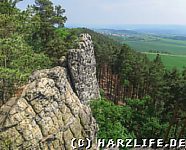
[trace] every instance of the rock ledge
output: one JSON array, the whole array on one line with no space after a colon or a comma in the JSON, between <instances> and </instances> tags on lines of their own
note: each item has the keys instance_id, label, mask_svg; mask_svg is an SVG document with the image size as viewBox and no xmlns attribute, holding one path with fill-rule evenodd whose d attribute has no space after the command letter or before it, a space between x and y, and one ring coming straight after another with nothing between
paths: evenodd
<instances>
[{"instance_id":1,"label":"rock ledge","mask_svg":"<svg viewBox=\"0 0 186 150\"><path fill-rule=\"evenodd\" d=\"M96 99L100 97L99 90L96 78L96 72L94 52L90 35L82 34L80 46L83 42L86 46L76 50L70 50L68 56L68 68L58 66L51 69L46 69L34 72L31 76L28 83L19 97L13 97L5 104L0 109L0 145L4 146L9 145L9 149L15 149L41 150L45 149L66 150L71 150L71 138L89 138L94 141L96 139L97 127L95 120L92 116L89 106L83 103L91 99ZM68 81L70 77L71 81ZM70 75L68 70L70 70Z\"/></svg>"}]
</instances>

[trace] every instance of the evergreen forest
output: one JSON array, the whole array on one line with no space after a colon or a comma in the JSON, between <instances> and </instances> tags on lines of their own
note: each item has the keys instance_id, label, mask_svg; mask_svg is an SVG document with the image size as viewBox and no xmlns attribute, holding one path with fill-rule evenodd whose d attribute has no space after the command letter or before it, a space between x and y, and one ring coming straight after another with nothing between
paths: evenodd
<instances>
[{"instance_id":1,"label":"evergreen forest","mask_svg":"<svg viewBox=\"0 0 186 150\"><path fill-rule=\"evenodd\" d=\"M125 44L123 44L107 36L87 28L66 28L65 23L69 20L65 15L65 9L61 6L55 6L51 0L36 0L33 5L28 6L26 10L17 9L16 4L23 0L1 0L0 3L0 107L13 96L19 94L23 87L28 81L29 76L35 71L41 69L50 68L59 64L59 60L62 56L66 56L68 49L77 48L78 35L81 33L89 33L92 37L94 44L95 53L97 64L97 77L99 84L102 99L91 102L91 106L92 112L99 126L98 138L114 139L121 138L135 138L139 139L146 138L161 138L167 141L172 138L186 138L186 68L181 70L175 68L171 69L167 69L161 59L161 56L157 54L154 59L149 59L146 54L139 52Z\"/></svg>"}]
</instances>

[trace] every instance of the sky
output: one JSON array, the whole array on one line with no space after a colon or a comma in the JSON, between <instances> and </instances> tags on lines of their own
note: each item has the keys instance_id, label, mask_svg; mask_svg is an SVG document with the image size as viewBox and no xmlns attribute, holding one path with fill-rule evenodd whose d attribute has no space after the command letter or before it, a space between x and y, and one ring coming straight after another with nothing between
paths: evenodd
<instances>
[{"instance_id":1,"label":"sky","mask_svg":"<svg viewBox=\"0 0 186 150\"><path fill-rule=\"evenodd\" d=\"M66 11L66 15L68 19L66 25L69 26L93 26L114 25L137 24L152 24L165 25L163 24L170 25L168 24L177 25L186 25L186 0L51 0L56 5L61 5ZM23 0L23 2L20 2L18 5L19 8L24 9L29 4L33 4L33 0Z\"/></svg>"}]
</instances>

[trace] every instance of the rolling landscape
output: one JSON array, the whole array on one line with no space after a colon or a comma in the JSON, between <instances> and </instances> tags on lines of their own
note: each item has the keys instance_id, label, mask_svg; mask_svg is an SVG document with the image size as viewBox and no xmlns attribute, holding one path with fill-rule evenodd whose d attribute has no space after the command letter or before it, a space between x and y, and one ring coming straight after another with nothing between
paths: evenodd
<instances>
[{"instance_id":1,"label":"rolling landscape","mask_svg":"<svg viewBox=\"0 0 186 150\"><path fill-rule=\"evenodd\" d=\"M97 0L70 0L66 1L48 0L24 0L0 0L0 11L0 150L69 150L73 149L108 150L151 150L155 149L186 150L186 29L185 10L186 1L182 0L177 1L163 0L131 0L119 1Z\"/></svg>"},{"instance_id":2,"label":"rolling landscape","mask_svg":"<svg viewBox=\"0 0 186 150\"><path fill-rule=\"evenodd\" d=\"M182 70L186 65L186 26L174 28L173 27L168 30L166 28L154 26L154 28L153 29L148 26L145 27L147 28L138 28L130 30L128 29L96 29L95 31L103 34L108 36L113 39L120 42L120 43L129 45L132 48L147 55L150 60L151 60L155 59L156 55L159 53L165 66L169 69L178 68L176 69ZM182 28L182 32L180 31Z\"/></svg>"}]
</instances>

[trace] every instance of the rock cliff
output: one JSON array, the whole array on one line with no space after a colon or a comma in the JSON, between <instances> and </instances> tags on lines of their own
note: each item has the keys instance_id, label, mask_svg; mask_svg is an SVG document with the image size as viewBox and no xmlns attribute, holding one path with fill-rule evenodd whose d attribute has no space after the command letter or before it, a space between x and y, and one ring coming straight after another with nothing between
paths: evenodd
<instances>
[{"instance_id":1,"label":"rock cliff","mask_svg":"<svg viewBox=\"0 0 186 150\"><path fill-rule=\"evenodd\" d=\"M66 61L68 67L63 67L65 62L62 62L63 65L55 67L51 69L47 69L34 72L31 76L21 95L21 96L12 98L0 108L0 141L1 149L8 146L8 148L14 150L18 149L39 150L47 149L62 150L71 150L71 138L89 138L94 141L96 139L97 125L94 118L93 118L89 107L86 102L92 99L97 99L100 97L98 85L96 78L96 70L94 54L94 50L92 44L91 37L86 34L82 34L81 37L79 49L70 50Z\"/></svg>"},{"instance_id":2,"label":"rock cliff","mask_svg":"<svg viewBox=\"0 0 186 150\"><path fill-rule=\"evenodd\" d=\"M94 51L93 44L91 38L92 37L88 34L83 34L80 36L79 49L73 49L69 51L68 56L68 62L67 62L71 77L73 85L77 95L83 104L90 100L99 98L100 94L99 93L98 83L96 77L96 63L94 55Z\"/></svg>"}]
</instances>

